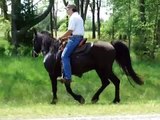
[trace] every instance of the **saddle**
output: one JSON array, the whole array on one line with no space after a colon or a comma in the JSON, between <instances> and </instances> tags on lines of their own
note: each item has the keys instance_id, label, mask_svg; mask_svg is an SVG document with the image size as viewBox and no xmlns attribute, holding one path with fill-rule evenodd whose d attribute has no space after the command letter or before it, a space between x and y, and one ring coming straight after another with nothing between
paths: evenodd
<instances>
[{"instance_id":1,"label":"saddle","mask_svg":"<svg viewBox=\"0 0 160 120\"><path fill-rule=\"evenodd\" d=\"M87 39L88 38L84 38L79 44L72 54L73 55L79 54L82 55L87 54L92 46L93 46L93 43L86 43ZM60 58L61 54L65 47L67 43L68 42L64 42L60 45L59 50L59 51L57 55L57 59Z\"/></svg>"},{"instance_id":2,"label":"saddle","mask_svg":"<svg viewBox=\"0 0 160 120\"><path fill-rule=\"evenodd\" d=\"M65 47L67 43L65 40L64 42L62 42L59 48L59 50L63 51L63 50ZM86 43L87 39L88 38L84 38L83 41L82 39L78 46L79 47L81 47Z\"/></svg>"}]
</instances>

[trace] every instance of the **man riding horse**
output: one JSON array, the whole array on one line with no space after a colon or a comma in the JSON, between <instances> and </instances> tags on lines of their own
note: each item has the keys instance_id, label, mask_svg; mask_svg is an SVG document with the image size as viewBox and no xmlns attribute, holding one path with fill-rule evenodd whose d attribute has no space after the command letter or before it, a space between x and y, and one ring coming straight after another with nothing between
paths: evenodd
<instances>
[{"instance_id":1,"label":"man riding horse","mask_svg":"<svg viewBox=\"0 0 160 120\"><path fill-rule=\"evenodd\" d=\"M69 21L68 29L66 33L59 38L59 40L63 41L66 40L65 38L69 38L68 39L68 41L63 51L61 56L62 62L62 67L63 65L62 70L63 68L62 73L63 73L62 77L57 80L61 81L63 83L70 83L71 81L71 77L72 73L71 72L71 68L70 57L73 52L75 49L79 44L82 40L83 39L84 31L84 25L83 20L79 14L78 14L76 6L73 4L69 4L68 6L67 4L66 10L68 15L70 16Z\"/></svg>"}]
</instances>

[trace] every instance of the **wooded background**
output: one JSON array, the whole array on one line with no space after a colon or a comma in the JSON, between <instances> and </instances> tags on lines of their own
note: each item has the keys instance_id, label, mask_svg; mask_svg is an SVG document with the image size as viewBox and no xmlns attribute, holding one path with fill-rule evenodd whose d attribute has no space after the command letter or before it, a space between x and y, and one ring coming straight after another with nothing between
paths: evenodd
<instances>
[{"instance_id":1,"label":"wooded background","mask_svg":"<svg viewBox=\"0 0 160 120\"><path fill-rule=\"evenodd\" d=\"M58 17L57 13L59 9L57 4L63 4L64 7L69 3L74 3L77 5L79 12L83 19L85 23L85 27L86 31L91 31L92 35L90 39L103 40L109 41L117 39L123 40L128 44L129 48L133 48L134 52L141 58L148 58L152 59L156 58L159 54L160 38L160 0L99 0L64 0L60 3L57 3L58 0L39 0L35 2L34 0L1 0L0 3L1 13L1 17L0 22L2 22L9 25L5 25L3 30L5 34L5 39L9 41L12 48L13 53L16 54L20 51L17 50L22 46L28 47L32 46L32 33L31 28L36 27L39 31L46 30L51 31L52 35L57 38L57 32L61 31L65 31L67 29L68 19L67 15L63 20ZM108 13L110 17L108 20L101 19L101 8L106 8L106 18ZM91 14L91 18L87 16L90 10ZM9 9L7 6L11 6L11 13Z\"/></svg>"}]
</instances>

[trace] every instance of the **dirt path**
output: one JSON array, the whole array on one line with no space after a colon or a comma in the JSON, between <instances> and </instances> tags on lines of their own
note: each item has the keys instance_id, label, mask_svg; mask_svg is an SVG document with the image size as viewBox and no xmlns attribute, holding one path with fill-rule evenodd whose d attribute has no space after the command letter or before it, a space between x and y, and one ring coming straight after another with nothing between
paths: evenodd
<instances>
[{"instance_id":1,"label":"dirt path","mask_svg":"<svg viewBox=\"0 0 160 120\"><path fill-rule=\"evenodd\" d=\"M92 117L94 116L75 117L61 117L47 118L48 117L44 118L46 117L42 118L24 118L26 119L21 118L11 119L14 120L160 120L160 114L156 114L152 115L127 115L111 116L96 116ZM10 119L4 119L7 120L12 120ZM0 120L2 120L1 117Z\"/></svg>"}]
</instances>

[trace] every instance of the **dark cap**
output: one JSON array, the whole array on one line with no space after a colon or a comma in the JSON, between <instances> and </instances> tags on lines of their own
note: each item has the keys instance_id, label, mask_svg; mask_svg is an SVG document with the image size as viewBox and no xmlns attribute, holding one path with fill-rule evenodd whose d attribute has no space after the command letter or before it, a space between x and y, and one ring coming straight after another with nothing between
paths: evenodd
<instances>
[{"instance_id":1,"label":"dark cap","mask_svg":"<svg viewBox=\"0 0 160 120\"><path fill-rule=\"evenodd\" d=\"M71 8L77 10L77 8L75 4L68 4L66 7L66 9L70 9Z\"/></svg>"}]
</instances>

